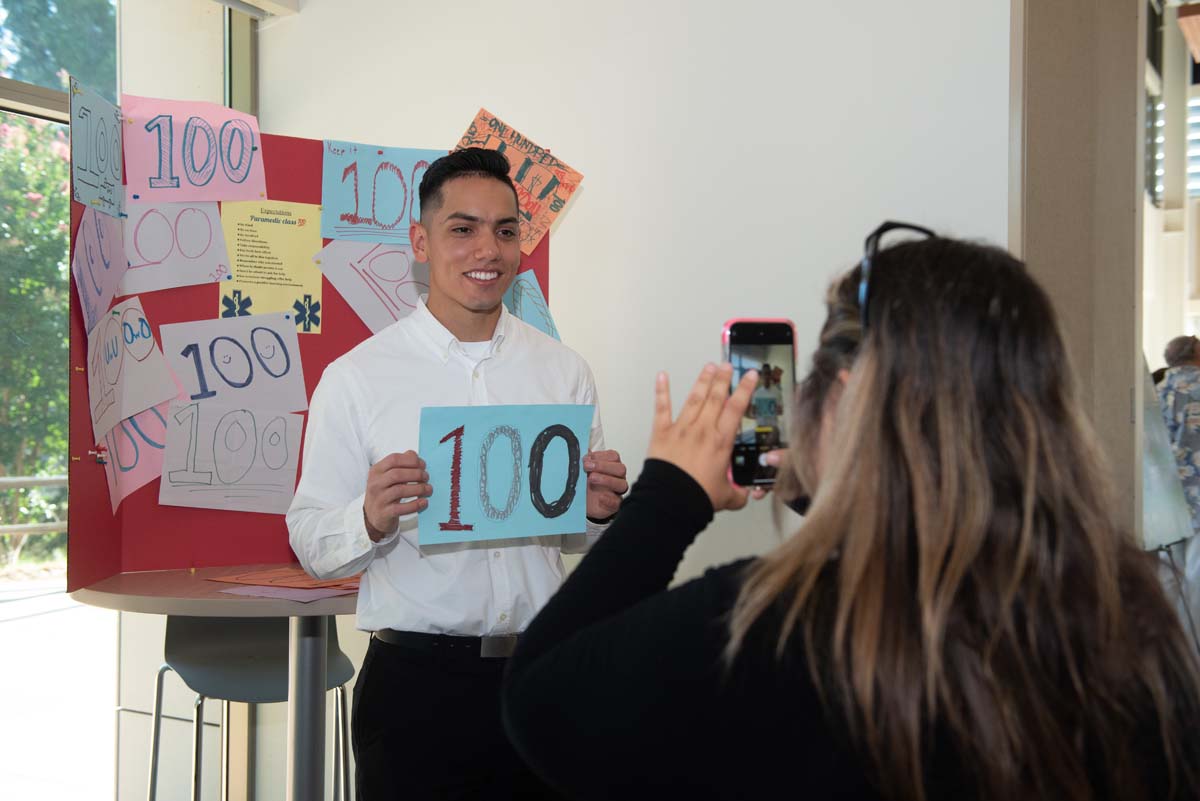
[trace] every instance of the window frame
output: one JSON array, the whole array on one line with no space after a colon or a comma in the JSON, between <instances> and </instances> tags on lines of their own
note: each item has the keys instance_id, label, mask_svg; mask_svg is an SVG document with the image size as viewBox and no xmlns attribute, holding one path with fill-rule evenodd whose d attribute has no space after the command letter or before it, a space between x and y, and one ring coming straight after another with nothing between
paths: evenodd
<instances>
[{"instance_id":1,"label":"window frame","mask_svg":"<svg viewBox=\"0 0 1200 801\"><path fill-rule=\"evenodd\" d=\"M0 77L0 110L69 125L70 102L67 92L47 88L5 77Z\"/></svg>"}]
</instances>

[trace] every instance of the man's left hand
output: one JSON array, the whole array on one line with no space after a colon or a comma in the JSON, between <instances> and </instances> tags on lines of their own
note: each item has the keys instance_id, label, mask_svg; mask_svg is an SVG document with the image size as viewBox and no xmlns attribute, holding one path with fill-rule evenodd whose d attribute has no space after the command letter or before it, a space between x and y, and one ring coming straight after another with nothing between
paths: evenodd
<instances>
[{"instance_id":1,"label":"man's left hand","mask_svg":"<svg viewBox=\"0 0 1200 801\"><path fill-rule=\"evenodd\" d=\"M588 452L583 459L584 469L587 475L587 516L594 520L602 520L611 517L618 511L622 497L629 489L626 479L626 467L622 462L618 452L614 450Z\"/></svg>"}]
</instances>

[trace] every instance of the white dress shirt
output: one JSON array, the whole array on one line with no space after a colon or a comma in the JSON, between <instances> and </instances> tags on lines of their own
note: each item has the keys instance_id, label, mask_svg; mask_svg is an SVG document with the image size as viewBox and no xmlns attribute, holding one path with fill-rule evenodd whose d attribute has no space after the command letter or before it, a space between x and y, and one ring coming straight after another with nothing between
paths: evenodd
<instances>
[{"instance_id":1,"label":"white dress shirt","mask_svg":"<svg viewBox=\"0 0 1200 801\"><path fill-rule=\"evenodd\" d=\"M300 481L287 516L291 546L307 572L319 578L343 577L365 570L359 590L357 624L363 630L391 629L472 636L520 633L560 585L565 575L560 552L584 552L604 529L590 522L580 534L442 545L418 546L416 514L400 518L395 530L376 544L367 534L363 511L368 468L391 452L418 451L420 409L427 406L559 403L597 404L594 380L586 362L572 350L502 310L493 338L486 343L460 343L427 309L423 300L412 314L371 337L327 366L310 402ZM604 447L598 408L591 429L590 449Z\"/></svg>"}]
</instances>

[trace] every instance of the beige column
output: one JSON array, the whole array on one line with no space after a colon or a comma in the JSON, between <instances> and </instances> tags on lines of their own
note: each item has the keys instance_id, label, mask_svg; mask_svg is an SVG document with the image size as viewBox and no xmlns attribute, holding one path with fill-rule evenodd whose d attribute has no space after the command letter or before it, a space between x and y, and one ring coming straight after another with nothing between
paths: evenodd
<instances>
[{"instance_id":1,"label":"beige column","mask_svg":"<svg viewBox=\"0 0 1200 801\"><path fill-rule=\"evenodd\" d=\"M1010 171L1010 248L1022 257L1054 299L1088 411L1111 461L1123 522L1141 535L1141 295L1145 23L1145 0L1013 0Z\"/></svg>"}]
</instances>

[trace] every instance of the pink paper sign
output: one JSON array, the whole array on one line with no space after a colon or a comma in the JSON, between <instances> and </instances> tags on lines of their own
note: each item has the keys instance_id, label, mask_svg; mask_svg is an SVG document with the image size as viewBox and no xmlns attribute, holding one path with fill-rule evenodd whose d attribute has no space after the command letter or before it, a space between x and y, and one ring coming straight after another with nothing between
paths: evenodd
<instances>
[{"instance_id":1,"label":"pink paper sign","mask_svg":"<svg viewBox=\"0 0 1200 801\"><path fill-rule=\"evenodd\" d=\"M208 200L255 200L267 198L259 126L256 117L211 103L164 100L123 94L125 166L128 198L132 202L153 203Z\"/></svg>"},{"instance_id":2,"label":"pink paper sign","mask_svg":"<svg viewBox=\"0 0 1200 801\"><path fill-rule=\"evenodd\" d=\"M107 449L107 458L104 466L111 504L114 514L122 501L129 495L162 474L166 436L166 416L170 401L166 401L122 421L105 434L103 443Z\"/></svg>"},{"instance_id":3,"label":"pink paper sign","mask_svg":"<svg viewBox=\"0 0 1200 801\"><path fill-rule=\"evenodd\" d=\"M76 237L71 267L86 329L90 333L109 307L128 267L123 241L123 225L120 219L89 208L83 214Z\"/></svg>"}]
</instances>

